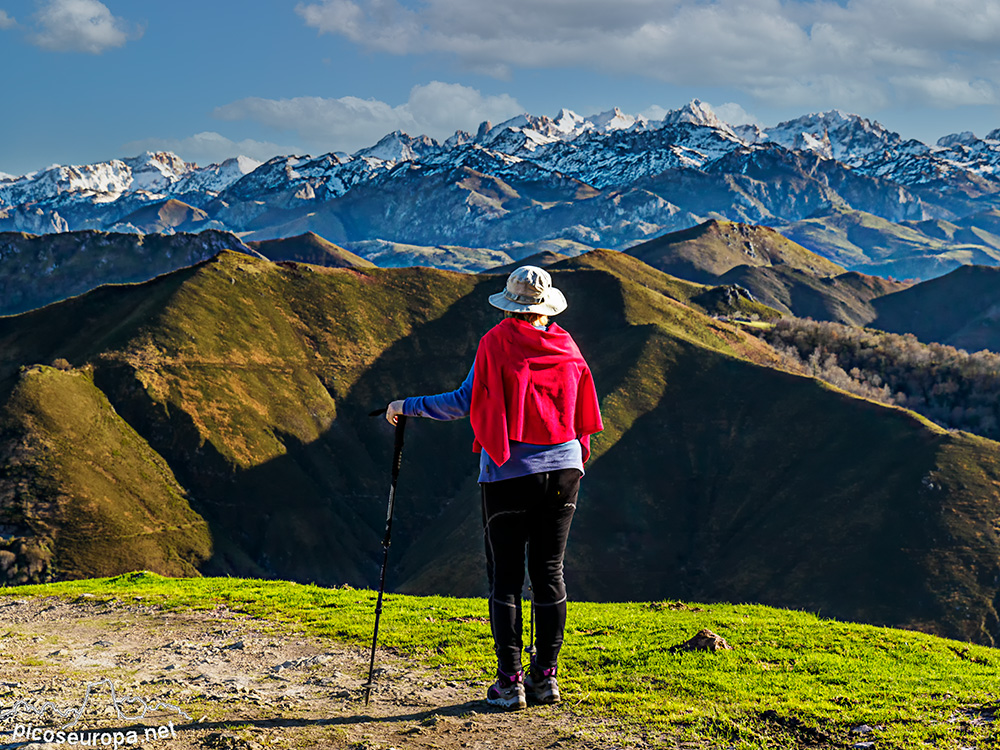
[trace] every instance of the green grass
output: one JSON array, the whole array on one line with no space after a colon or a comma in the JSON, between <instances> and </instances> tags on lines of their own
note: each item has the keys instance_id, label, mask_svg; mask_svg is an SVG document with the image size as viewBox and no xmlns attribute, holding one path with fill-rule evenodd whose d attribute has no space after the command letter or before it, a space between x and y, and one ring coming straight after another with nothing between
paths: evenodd
<instances>
[{"instance_id":1,"label":"green grass","mask_svg":"<svg viewBox=\"0 0 1000 750\"><path fill-rule=\"evenodd\" d=\"M591 714L608 715L647 732L743 749L795 747L818 732L828 737L828 746L850 745L859 738L848 734L852 728L868 723L879 748L914 748L930 742L937 748L982 747L998 736L990 722L975 724L969 718L984 710L990 715L998 690L995 674L1000 661L997 651L913 632L837 622L804 613L758 606L723 604L698 605L665 600L651 603L594 604L571 602L560 680L567 706ZM371 639L375 592L348 588L329 589L285 582L219 578L171 579L144 572L110 578L1 589L0 596L51 595L70 598L86 593L97 594L97 601L137 597L169 609L213 609L220 604L291 630L367 649ZM454 679L490 677L492 647L484 600L390 595L385 599L379 646ZM733 651L674 653L669 648L707 627L726 638Z\"/></svg>"}]
</instances>

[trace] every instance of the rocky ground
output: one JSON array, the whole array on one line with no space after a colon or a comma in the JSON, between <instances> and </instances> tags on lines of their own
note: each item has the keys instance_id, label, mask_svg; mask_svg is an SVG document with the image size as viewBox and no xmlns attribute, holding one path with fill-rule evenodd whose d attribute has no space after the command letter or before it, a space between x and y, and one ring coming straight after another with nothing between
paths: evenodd
<instances>
[{"instance_id":1,"label":"rocky ground","mask_svg":"<svg viewBox=\"0 0 1000 750\"><path fill-rule=\"evenodd\" d=\"M98 746L136 748L249 750L310 747L380 750L391 748L487 749L548 748L575 750L677 746L665 738L624 731L613 722L575 713L571 697L561 706L539 706L513 713L494 710L483 701L488 680L454 680L379 651L377 686L368 706L363 699L369 653L329 641L289 634L279 626L224 609L209 611L168 611L136 601L99 602L86 596L72 602L54 598L0 599L0 750L19 748L66 748L73 739L80 745L92 738ZM65 726L64 745L52 733ZM146 730L160 731L154 739Z\"/></svg>"}]
</instances>

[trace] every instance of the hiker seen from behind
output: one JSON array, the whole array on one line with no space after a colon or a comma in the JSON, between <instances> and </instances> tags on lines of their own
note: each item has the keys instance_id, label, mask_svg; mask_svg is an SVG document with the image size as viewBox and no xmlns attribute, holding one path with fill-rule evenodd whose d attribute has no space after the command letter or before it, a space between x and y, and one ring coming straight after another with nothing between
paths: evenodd
<instances>
[{"instance_id":1,"label":"hiker seen from behind","mask_svg":"<svg viewBox=\"0 0 1000 750\"><path fill-rule=\"evenodd\" d=\"M534 266L522 266L510 274L504 290L489 297L489 303L504 312L504 319L481 338L471 371L456 391L392 401L385 412L391 424L401 415L452 421L469 415L474 435L473 451L480 453L480 482L489 597L489 612L497 659L497 678L486 694L489 704L511 709L526 708L527 698L540 703L559 703L560 697L556 675L567 615L567 596L563 572L564 554L586 460L590 454L590 435L603 429L595 386L590 368L570 334L549 319L567 309L566 297L553 285L549 272ZM526 555L537 628L528 670L524 673L521 599Z\"/></svg>"}]
</instances>

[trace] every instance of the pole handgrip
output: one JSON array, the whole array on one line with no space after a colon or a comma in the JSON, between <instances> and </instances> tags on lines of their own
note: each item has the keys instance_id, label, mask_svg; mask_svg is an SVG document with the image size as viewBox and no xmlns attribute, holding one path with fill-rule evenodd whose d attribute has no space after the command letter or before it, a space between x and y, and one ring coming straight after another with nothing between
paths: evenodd
<instances>
[{"instance_id":1,"label":"pole handgrip","mask_svg":"<svg viewBox=\"0 0 1000 750\"><path fill-rule=\"evenodd\" d=\"M397 479L400 470L402 457L402 451L404 443L404 435L406 416L399 414L395 428L395 434L394 455L392 469L392 476L394 480Z\"/></svg>"}]
</instances>

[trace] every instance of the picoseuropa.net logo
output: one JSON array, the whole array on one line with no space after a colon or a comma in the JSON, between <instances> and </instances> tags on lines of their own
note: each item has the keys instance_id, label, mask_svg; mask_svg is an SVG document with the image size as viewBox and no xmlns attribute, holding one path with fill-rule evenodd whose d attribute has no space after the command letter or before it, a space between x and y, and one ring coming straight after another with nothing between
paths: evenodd
<instances>
[{"instance_id":1,"label":"picoseuropa.net logo","mask_svg":"<svg viewBox=\"0 0 1000 750\"><path fill-rule=\"evenodd\" d=\"M176 739L174 720L154 726L126 730L76 729L102 686L109 689L111 703L120 722L135 722L145 720L150 712L165 711L190 721L191 717L177 706L161 702L152 705L145 699L135 696L120 697L110 679L106 678L87 684L84 697L79 707L61 708L51 701L40 703L18 700L11 708L0 711L0 726L4 727L3 732L9 732L14 743L28 742L87 747L119 747L157 740Z\"/></svg>"}]
</instances>

